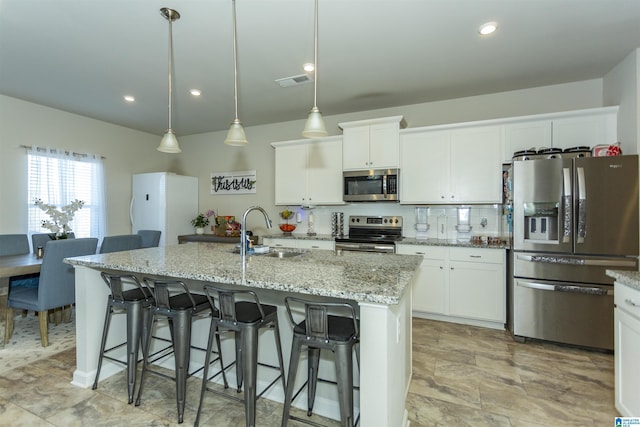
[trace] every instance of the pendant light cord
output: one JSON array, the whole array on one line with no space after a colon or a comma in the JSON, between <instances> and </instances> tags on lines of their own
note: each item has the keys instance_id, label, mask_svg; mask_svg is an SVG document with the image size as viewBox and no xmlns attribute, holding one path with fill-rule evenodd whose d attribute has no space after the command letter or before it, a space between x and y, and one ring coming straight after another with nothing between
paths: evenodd
<instances>
[{"instance_id":1,"label":"pendant light cord","mask_svg":"<svg viewBox=\"0 0 640 427\"><path fill-rule=\"evenodd\" d=\"M172 72L173 54L172 31L172 25L173 17L171 12L168 17L169 25L169 53L168 76L168 92L169 96L168 113L168 129L171 130L172 126Z\"/></svg>"},{"instance_id":2,"label":"pendant light cord","mask_svg":"<svg viewBox=\"0 0 640 427\"><path fill-rule=\"evenodd\" d=\"M314 7L314 104L313 108L317 110L317 70L318 66L317 62L318 40L318 0L315 0Z\"/></svg>"},{"instance_id":3,"label":"pendant light cord","mask_svg":"<svg viewBox=\"0 0 640 427\"><path fill-rule=\"evenodd\" d=\"M235 121L238 121L238 96L237 73L237 40L236 17L236 1L232 0L233 8L233 46L234 68L234 92L235 114Z\"/></svg>"}]
</instances>

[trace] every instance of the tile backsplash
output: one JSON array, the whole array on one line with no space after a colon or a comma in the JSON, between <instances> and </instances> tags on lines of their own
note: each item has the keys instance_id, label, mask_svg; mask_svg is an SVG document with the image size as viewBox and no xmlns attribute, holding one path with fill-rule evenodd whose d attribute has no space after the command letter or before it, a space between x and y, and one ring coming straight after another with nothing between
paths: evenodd
<instances>
[{"instance_id":1,"label":"tile backsplash","mask_svg":"<svg viewBox=\"0 0 640 427\"><path fill-rule=\"evenodd\" d=\"M427 221L429 226L426 234L427 238L438 238L453 241L461 237L482 236L503 237L508 234L508 230L505 226L502 205L497 204L493 205L418 205L427 208ZM322 206L313 208L315 232L319 234L331 234L331 212L342 212L344 216L344 233L348 234L348 216L354 215L389 216L394 215L403 217L403 237L416 237L416 205L402 205L395 203L353 203L340 206ZM469 207L469 223L471 230L468 234L458 233L456 227L458 221L458 207ZM303 209L298 206L288 208L300 213L295 234L305 234L307 230L309 209Z\"/></svg>"}]
</instances>

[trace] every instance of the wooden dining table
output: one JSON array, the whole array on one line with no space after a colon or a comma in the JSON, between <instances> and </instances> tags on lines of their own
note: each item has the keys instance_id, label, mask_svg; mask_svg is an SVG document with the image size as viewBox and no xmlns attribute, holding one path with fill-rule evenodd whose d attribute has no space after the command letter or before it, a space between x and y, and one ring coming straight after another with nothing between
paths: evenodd
<instances>
[{"instance_id":1,"label":"wooden dining table","mask_svg":"<svg viewBox=\"0 0 640 427\"><path fill-rule=\"evenodd\" d=\"M5 256L0 256L0 332L3 334L0 340L0 348L4 348L4 334L6 326L6 314L8 301L9 283L11 277L40 272L42 262L42 258L38 258L34 253Z\"/></svg>"}]
</instances>

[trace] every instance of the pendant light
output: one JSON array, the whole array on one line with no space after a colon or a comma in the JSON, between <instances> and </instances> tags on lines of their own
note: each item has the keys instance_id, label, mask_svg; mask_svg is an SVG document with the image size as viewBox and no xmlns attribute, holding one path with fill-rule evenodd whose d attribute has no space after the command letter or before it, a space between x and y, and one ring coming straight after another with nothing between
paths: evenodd
<instances>
[{"instance_id":1,"label":"pendant light","mask_svg":"<svg viewBox=\"0 0 640 427\"><path fill-rule=\"evenodd\" d=\"M224 143L233 146L243 146L249 143L248 142L243 127L238 117L238 95L237 72L237 41L236 18L236 1L232 0L233 28L233 46L234 68L234 91L235 113L235 118L231 125Z\"/></svg>"},{"instance_id":2,"label":"pendant light","mask_svg":"<svg viewBox=\"0 0 640 427\"><path fill-rule=\"evenodd\" d=\"M314 103L313 107L310 111L303 131L302 136L310 138L327 136L328 134L325 127L321 112L317 109L317 76L318 62L317 58L318 34L318 0L315 0L314 21L314 63L315 67L314 72Z\"/></svg>"},{"instance_id":3,"label":"pendant light","mask_svg":"<svg viewBox=\"0 0 640 427\"><path fill-rule=\"evenodd\" d=\"M180 153L181 151L176 136L172 129L172 78L173 56L172 27L172 23L180 18L180 14L175 10L167 8L160 8L161 15L169 21L169 55L168 78L168 128L156 150L167 153Z\"/></svg>"}]
</instances>

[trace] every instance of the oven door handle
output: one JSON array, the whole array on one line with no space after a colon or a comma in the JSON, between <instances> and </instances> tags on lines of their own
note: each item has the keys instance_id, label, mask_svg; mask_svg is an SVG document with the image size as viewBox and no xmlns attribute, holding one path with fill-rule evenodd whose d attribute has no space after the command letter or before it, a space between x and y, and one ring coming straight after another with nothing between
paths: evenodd
<instances>
[{"instance_id":1,"label":"oven door handle","mask_svg":"<svg viewBox=\"0 0 640 427\"><path fill-rule=\"evenodd\" d=\"M382 185L383 197L386 199L388 196L387 183L387 179L388 177L385 173L382 178Z\"/></svg>"},{"instance_id":2,"label":"oven door handle","mask_svg":"<svg viewBox=\"0 0 640 427\"><path fill-rule=\"evenodd\" d=\"M530 255L519 254L516 256L518 260L541 263L563 264L572 265L597 266L610 267L636 267L635 261L631 260L594 259L572 258L550 256Z\"/></svg>"},{"instance_id":3,"label":"oven door handle","mask_svg":"<svg viewBox=\"0 0 640 427\"><path fill-rule=\"evenodd\" d=\"M613 289L608 289L597 287L580 286L570 285L558 285L518 281L516 285L523 287L538 290L572 293L581 294L586 294L598 296L606 296L613 295L614 293Z\"/></svg>"}]
</instances>

